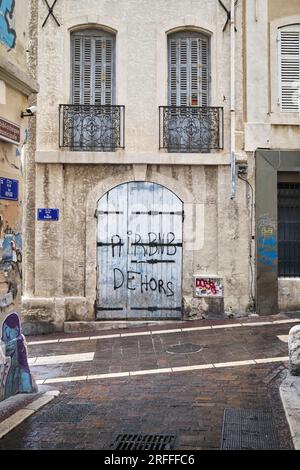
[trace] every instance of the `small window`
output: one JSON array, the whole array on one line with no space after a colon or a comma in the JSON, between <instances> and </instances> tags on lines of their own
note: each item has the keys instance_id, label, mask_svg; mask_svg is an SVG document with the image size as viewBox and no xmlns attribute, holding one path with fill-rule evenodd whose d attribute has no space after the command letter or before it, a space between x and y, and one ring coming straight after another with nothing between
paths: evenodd
<instances>
[{"instance_id":1,"label":"small window","mask_svg":"<svg viewBox=\"0 0 300 470\"><path fill-rule=\"evenodd\" d=\"M195 32L180 32L169 36L168 41L169 71L169 106L209 106L209 38L202 34Z\"/></svg>"},{"instance_id":2,"label":"small window","mask_svg":"<svg viewBox=\"0 0 300 470\"><path fill-rule=\"evenodd\" d=\"M291 113L300 111L300 25L290 25L279 29L279 63L280 71L279 75L280 87L279 94L280 92L280 100L281 112L287 112Z\"/></svg>"},{"instance_id":3,"label":"small window","mask_svg":"<svg viewBox=\"0 0 300 470\"><path fill-rule=\"evenodd\" d=\"M114 104L114 72L115 68L114 63L114 50L115 36L101 30L86 30L73 33L72 36L72 104L85 105L110 105Z\"/></svg>"},{"instance_id":4,"label":"small window","mask_svg":"<svg viewBox=\"0 0 300 470\"><path fill-rule=\"evenodd\" d=\"M278 275L281 277L300 277L300 183L288 182L279 182L278 185Z\"/></svg>"}]
</instances>

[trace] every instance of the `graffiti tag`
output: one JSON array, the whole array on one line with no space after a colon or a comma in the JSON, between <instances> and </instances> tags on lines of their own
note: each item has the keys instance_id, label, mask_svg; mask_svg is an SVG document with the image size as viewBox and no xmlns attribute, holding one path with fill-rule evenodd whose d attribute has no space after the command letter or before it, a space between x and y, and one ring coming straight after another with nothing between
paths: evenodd
<instances>
[{"instance_id":1,"label":"graffiti tag","mask_svg":"<svg viewBox=\"0 0 300 470\"><path fill-rule=\"evenodd\" d=\"M13 27L15 0L0 0L0 41L5 44L5 46L11 49L15 47L16 41L16 33Z\"/></svg>"},{"instance_id":2,"label":"graffiti tag","mask_svg":"<svg viewBox=\"0 0 300 470\"><path fill-rule=\"evenodd\" d=\"M222 279L220 278L211 278L197 277L195 280L195 296L198 297L223 297L223 288Z\"/></svg>"},{"instance_id":3,"label":"graffiti tag","mask_svg":"<svg viewBox=\"0 0 300 470\"><path fill-rule=\"evenodd\" d=\"M124 272L118 268L114 268L114 289L115 291L121 288L125 285L128 291L133 291L140 290L141 294L149 291L157 292L166 296L166 297L170 297L174 296L174 287L172 282L165 282L161 279L157 279L153 277L150 278L142 273L137 271L128 271Z\"/></svg>"}]
</instances>

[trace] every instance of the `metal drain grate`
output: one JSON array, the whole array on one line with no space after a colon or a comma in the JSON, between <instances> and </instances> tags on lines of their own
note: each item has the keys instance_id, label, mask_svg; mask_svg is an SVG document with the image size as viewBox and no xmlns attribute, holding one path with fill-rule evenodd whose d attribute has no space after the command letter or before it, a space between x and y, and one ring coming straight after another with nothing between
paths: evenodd
<instances>
[{"instance_id":1,"label":"metal drain grate","mask_svg":"<svg viewBox=\"0 0 300 470\"><path fill-rule=\"evenodd\" d=\"M273 419L271 410L253 409L225 409L224 413L221 450L276 450L280 449L280 446Z\"/></svg>"},{"instance_id":2,"label":"metal drain grate","mask_svg":"<svg viewBox=\"0 0 300 470\"><path fill-rule=\"evenodd\" d=\"M175 441L177 437L173 435L151 434L144 434L146 435L132 433L132 434L126 433L128 434L118 434L115 440L111 446L112 450L157 450L155 451L164 450L170 450L174 449Z\"/></svg>"}]
</instances>

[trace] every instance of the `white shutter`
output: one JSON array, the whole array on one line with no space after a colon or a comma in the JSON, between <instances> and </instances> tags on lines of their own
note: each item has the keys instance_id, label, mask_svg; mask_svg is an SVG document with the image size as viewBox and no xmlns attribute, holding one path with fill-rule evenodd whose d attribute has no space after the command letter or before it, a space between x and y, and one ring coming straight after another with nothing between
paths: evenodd
<instances>
[{"instance_id":1,"label":"white shutter","mask_svg":"<svg viewBox=\"0 0 300 470\"><path fill-rule=\"evenodd\" d=\"M299 112L300 72L300 32L294 31L281 31L279 40L280 48L280 92L281 112Z\"/></svg>"}]
</instances>

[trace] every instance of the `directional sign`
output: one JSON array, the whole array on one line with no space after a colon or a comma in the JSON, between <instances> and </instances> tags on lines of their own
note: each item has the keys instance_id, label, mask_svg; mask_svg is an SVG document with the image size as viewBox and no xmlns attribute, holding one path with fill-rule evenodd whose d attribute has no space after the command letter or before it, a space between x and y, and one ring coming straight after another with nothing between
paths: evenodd
<instances>
[{"instance_id":1,"label":"directional sign","mask_svg":"<svg viewBox=\"0 0 300 470\"><path fill-rule=\"evenodd\" d=\"M0 199L4 199L9 200L18 201L19 189L19 182L16 180L1 177L0 180Z\"/></svg>"},{"instance_id":2,"label":"directional sign","mask_svg":"<svg viewBox=\"0 0 300 470\"><path fill-rule=\"evenodd\" d=\"M38 221L58 221L59 219L59 209L53 208L39 208L38 210L37 217Z\"/></svg>"}]
</instances>

